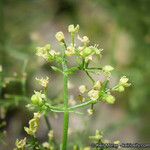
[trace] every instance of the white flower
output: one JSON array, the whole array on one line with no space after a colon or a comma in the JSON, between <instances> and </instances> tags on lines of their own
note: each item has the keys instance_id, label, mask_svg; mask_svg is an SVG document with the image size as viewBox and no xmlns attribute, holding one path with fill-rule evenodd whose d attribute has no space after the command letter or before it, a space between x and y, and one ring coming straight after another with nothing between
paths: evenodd
<instances>
[{"instance_id":1,"label":"white flower","mask_svg":"<svg viewBox=\"0 0 150 150\"><path fill-rule=\"evenodd\" d=\"M83 36L83 37L82 39L79 35L78 38L83 44L84 42L84 45L87 45L90 41L88 37L87 36Z\"/></svg>"},{"instance_id":2,"label":"white flower","mask_svg":"<svg viewBox=\"0 0 150 150\"><path fill-rule=\"evenodd\" d=\"M69 25L68 28L68 32L73 33L77 33L79 30L79 25L76 26L76 27L73 25Z\"/></svg>"},{"instance_id":3,"label":"white flower","mask_svg":"<svg viewBox=\"0 0 150 150\"><path fill-rule=\"evenodd\" d=\"M41 86L46 87L47 87L49 81L49 77L46 77L46 79L42 78L40 79L36 77L36 79L39 83Z\"/></svg>"},{"instance_id":4,"label":"white flower","mask_svg":"<svg viewBox=\"0 0 150 150\"><path fill-rule=\"evenodd\" d=\"M125 76L121 77L121 78L119 82L119 85L121 85L125 87L128 87L132 84L128 83L128 81L129 79Z\"/></svg>"},{"instance_id":5,"label":"white flower","mask_svg":"<svg viewBox=\"0 0 150 150\"><path fill-rule=\"evenodd\" d=\"M87 89L85 85L81 85L79 88L79 90L81 93L85 93Z\"/></svg>"},{"instance_id":6,"label":"white flower","mask_svg":"<svg viewBox=\"0 0 150 150\"><path fill-rule=\"evenodd\" d=\"M91 100L97 100L99 97L99 91L97 90L92 89L92 91L91 89L88 93L88 97L89 96Z\"/></svg>"},{"instance_id":7,"label":"white flower","mask_svg":"<svg viewBox=\"0 0 150 150\"><path fill-rule=\"evenodd\" d=\"M57 32L55 36L56 38L59 42L63 42L65 38L63 32L59 31L60 32Z\"/></svg>"}]
</instances>

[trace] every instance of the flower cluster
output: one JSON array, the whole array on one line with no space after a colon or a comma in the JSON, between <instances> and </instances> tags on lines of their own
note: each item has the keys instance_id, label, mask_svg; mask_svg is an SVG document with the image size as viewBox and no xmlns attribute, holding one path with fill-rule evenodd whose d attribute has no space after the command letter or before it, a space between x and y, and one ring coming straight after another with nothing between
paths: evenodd
<instances>
[{"instance_id":1,"label":"flower cluster","mask_svg":"<svg viewBox=\"0 0 150 150\"><path fill-rule=\"evenodd\" d=\"M37 112L38 113L34 113L34 117L29 121L29 127L24 127L24 129L27 133L28 134L35 137L35 133L36 133L39 127L40 117L41 119L41 113Z\"/></svg>"}]
</instances>

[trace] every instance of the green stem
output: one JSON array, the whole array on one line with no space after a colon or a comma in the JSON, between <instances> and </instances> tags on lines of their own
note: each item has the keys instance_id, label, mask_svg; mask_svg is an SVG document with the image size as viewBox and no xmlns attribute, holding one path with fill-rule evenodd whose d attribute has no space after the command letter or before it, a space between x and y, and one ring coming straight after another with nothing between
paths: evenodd
<instances>
[{"instance_id":1,"label":"green stem","mask_svg":"<svg viewBox=\"0 0 150 150\"><path fill-rule=\"evenodd\" d=\"M68 133L69 118L68 103L68 74L66 73L68 70L67 65L67 61L65 56L65 52L66 45L64 42L64 46L65 48L63 48L63 57L62 55L63 59L62 65L63 71L63 75L64 91L64 110L65 108L64 116L64 120L63 135L63 139L62 150L67 150Z\"/></svg>"}]
</instances>

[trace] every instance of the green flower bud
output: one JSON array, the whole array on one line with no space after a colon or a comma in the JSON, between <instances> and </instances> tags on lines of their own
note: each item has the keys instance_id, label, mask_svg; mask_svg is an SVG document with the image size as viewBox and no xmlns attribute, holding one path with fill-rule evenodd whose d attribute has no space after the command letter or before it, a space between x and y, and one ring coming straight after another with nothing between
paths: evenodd
<instances>
[{"instance_id":1,"label":"green flower bud","mask_svg":"<svg viewBox=\"0 0 150 150\"><path fill-rule=\"evenodd\" d=\"M46 99L46 98L45 94L43 94L40 92L34 91L35 94L31 97L32 104L40 106L43 104L44 99Z\"/></svg>"},{"instance_id":2,"label":"green flower bud","mask_svg":"<svg viewBox=\"0 0 150 150\"><path fill-rule=\"evenodd\" d=\"M122 92L126 89L124 87L120 85L121 86L118 86L117 90L118 92Z\"/></svg>"},{"instance_id":3,"label":"green flower bud","mask_svg":"<svg viewBox=\"0 0 150 150\"><path fill-rule=\"evenodd\" d=\"M114 96L113 96L109 94L105 96L104 99L105 101L106 99L106 102L110 104L114 104L115 100Z\"/></svg>"},{"instance_id":4,"label":"green flower bud","mask_svg":"<svg viewBox=\"0 0 150 150\"><path fill-rule=\"evenodd\" d=\"M87 47L81 51L80 54L81 56L85 58L86 57L92 54L92 52L93 52L91 48Z\"/></svg>"}]
</instances>

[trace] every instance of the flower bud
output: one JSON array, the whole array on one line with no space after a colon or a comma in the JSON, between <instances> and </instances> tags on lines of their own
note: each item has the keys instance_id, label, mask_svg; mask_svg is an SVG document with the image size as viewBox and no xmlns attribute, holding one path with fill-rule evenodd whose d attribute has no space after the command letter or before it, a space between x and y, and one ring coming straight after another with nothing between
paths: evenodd
<instances>
[{"instance_id":1,"label":"flower bud","mask_svg":"<svg viewBox=\"0 0 150 150\"><path fill-rule=\"evenodd\" d=\"M103 99L105 99L107 103L112 104L114 104L115 100L114 96L111 95L110 94L106 95L107 96Z\"/></svg>"},{"instance_id":2,"label":"flower bud","mask_svg":"<svg viewBox=\"0 0 150 150\"><path fill-rule=\"evenodd\" d=\"M63 32L59 31L61 32L57 32L55 36L58 41L60 42L64 42L65 37L64 36Z\"/></svg>"},{"instance_id":3,"label":"flower bud","mask_svg":"<svg viewBox=\"0 0 150 150\"><path fill-rule=\"evenodd\" d=\"M33 94L31 98L32 104L40 106L43 104L43 100L47 98L46 97L44 93L43 95L41 92L34 91L35 94L34 95Z\"/></svg>"},{"instance_id":4,"label":"flower bud","mask_svg":"<svg viewBox=\"0 0 150 150\"><path fill-rule=\"evenodd\" d=\"M86 57L91 56L92 52L93 52L91 48L87 47L81 51L80 54L81 56L85 58Z\"/></svg>"}]
</instances>

